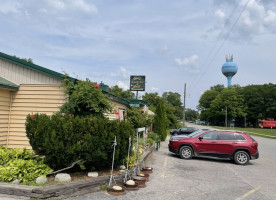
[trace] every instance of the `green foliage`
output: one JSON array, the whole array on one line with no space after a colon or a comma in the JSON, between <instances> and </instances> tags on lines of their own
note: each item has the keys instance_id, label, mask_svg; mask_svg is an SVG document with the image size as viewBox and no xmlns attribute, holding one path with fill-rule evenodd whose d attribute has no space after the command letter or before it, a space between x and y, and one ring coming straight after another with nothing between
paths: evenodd
<instances>
[{"instance_id":1,"label":"green foliage","mask_svg":"<svg viewBox=\"0 0 276 200\"><path fill-rule=\"evenodd\" d=\"M108 101L107 97L102 93L101 89L95 86L99 86L94 82L92 82L88 79L85 81L80 80L75 84L68 79L66 77L64 80L63 87L65 87L65 93L68 98L67 97L67 102L61 107L60 112L62 113L69 114L77 116L85 116L90 115L103 117L106 112L111 111L111 106Z\"/></svg>"},{"instance_id":2,"label":"green foliage","mask_svg":"<svg viewBox=\"0 0 276 200\"><path fill-rule=\"evenodd\" d=\"M109 87L109 92L121 98L131 99L135 99L135 94L129 90L125 90L125 91L117 85L114 86L110 88Z\"/></svg>"},{"instance_id":3,"label":"green foliage","mask_svg":"<svg viewBox=\"0 0 276 200\"><path fill-rule=\"evenodd\" d=\"M115 165L119 164L127 155L127 149L129 136L133 137L134 133L133 126L128 122L110 121L106 118L91 116L81 116L71 117L68 115L63 116L60 114L56 114L50 117L43 114L37 114L33 116L28 115L26 122L26 133L32 147L36 154L45 156L45 162L52 168L56 170L69 166L73 162L80 159L85 161L84 165L88 171L92 168L97 169L107 168L111 166L113 149L112 145L116 135L118 144L116 148L115 161Z\"/></svg>"},{"instance_id":4,"label":"green foliage","mask_svg":"<svg viewBox=\"0 0 276 200\"><path fill-rule=\"evenodd\" d=\"M14 55L11 57L14 57L22 60L26 62L32 63L33 65L33 59L29 58L21 58Z\"/></svg>"},{"instance_id":5,"label":"green foliage","mask_svg":"<svg viewBox=\"0 0 276 200\"><path fill-rule=\"evenodd\" d=\"M181 99L181 95L177 93L169 92L164 92L161 98L158 94L159 93L145 93L144 97L143 95L143 100L147 101L149 105L150 110L151 110L154 112L156 112L157 105L162 101L164 104L167 119L166 122L166 126L168 126L172 128L176 128L177 126L177 121L178 119L182 119L183 115L183 109Z\"/></svg>"},{"instance_id":6,"label":"green foliage","mask_svg":"<svg viewBox=\"0 0 276 200\"><path fill-rule=\"evenodd\" d=\"M239 85L234 85L231 87L223 89L223 86L219 85L210 88L211 89L204 92L199 101L198 109L201 111L200 118L202 120L208 121L215 125L224 125L225 115L227 106L227 111L228 119L234 118L236 126L244 126L246 115L247 124L251 126L258 126L258 120L268 118L276 118L276 84L271 84L257 85L250 85L243 87L237 86Z\"/></svg>"},{"instance_id":7,"label":"green foliage","mask_svg":"<svg viewBox=\"0 0 276 200\"><path fill-rule=\"evenodd\" d=\"M147 138L151 139L156 142L159 140L159 135L158 134L153 132L149 132L147 136Z\"/></svg>"},{"instance_id":8,"label":"green foliage","mask_svg":"<svg viewBox=\"0 0 276 200\"><path fill-rule=\"evenodd\" d=\"M167 118L165 110L164 103L162 101L157 105L156 112L154 118L154 131L160 135L162 141L166 141L165 140L167 136L166 131Z\"/></svg>"},{"instance_id":9,"label":"green foliage","mask_svg":"<svg viewBox=\"0 0 276 200\"><path fill-rule=\"evenodd\" d=\"M132 107L132 108L127 109L127 114L126 118L128 122L129 122L133 125L135 129L137 128L144 127L148 126L150 123L150 117L145 113L140 110L142 109Z\"/></svg>"},{"instance_id":10,"label":"green foliage","mask_svg":"<svg viewBox=\"0 0 276 200\"><path fill-rule=\"evenodd\" d=\"M187 108L189 109L186 109L185 113L185 117L187 121L196 121L194 120L198 119L199 113L195 110L191 109Z\"/></svg>"},{"instance_id":11,"label":"green foliage","mask_svg":"<svg viewBox=\"0 0 276 200\"><path fill-rule=\"evenodd\" d=\"M151 110L154 111L155 111L155 109L160 101L162 100L162 97L159 96L157 92L153 93L145 93L142 98L143 98L143 100L147 101Z\"/></svg>"},{"instance_id":12,"label":"green foliage","mask_svg":"<svg viewBox=\"0 0 276 200\"><path fill-rule=\"evenodd\" d=\"M24 149L9 149L2 147L0 147L0 181L6 182L10 182L16 179L18 179L24 184L26 184L30 182L35 181L36 178L40 176L44 176L53 170L43 163L43 159L34 155L31 151Z\"/></svg>"}]
</instances>

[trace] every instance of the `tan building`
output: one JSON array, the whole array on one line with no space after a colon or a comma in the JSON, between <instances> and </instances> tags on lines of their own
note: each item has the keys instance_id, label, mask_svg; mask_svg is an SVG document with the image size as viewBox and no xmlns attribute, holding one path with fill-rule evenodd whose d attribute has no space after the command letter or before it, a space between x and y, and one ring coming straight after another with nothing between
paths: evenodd
<instances>
[{"instance_id":1,"label":"tan building","mask_svg":"<svg viewBox=\"0 0 276 200\"><path fill-rule=\"evenodd\" d=\"M28 114L43 113L51 115L59 110L59 107L63 105L65 101L64 88L60 86L61 82L64 77L62 74L12 56L10 56L0 52L0 146L11 148L24 148L31 149L28 138L26 137L25 126L26 117ZM106 116L111 120L119 119L123 121L126 110L130 106L128 101L120 98L103 90L103 93L109 97L114 110ZM75 83L76 80L70 77L68 78Z\"/></svg>"},{"instance_id":2,"label":"tan building","mask_svg":"<svg viewBox=\"0 0 276 200\"><path fill-rule=\"evenodd\" d=\"M3 53L0 53L0 145L10 148L24 148L31 149L28 138L26 137L25 128L25 122L27 114L36 113L44 113L48 115L52 115L55 112L59 111L59 107L63 104L65 100L64 89L60 86L63 75L54 71L45 68ZM73 81L75 79L69 78Z\"/></svg>"}]
</instances>

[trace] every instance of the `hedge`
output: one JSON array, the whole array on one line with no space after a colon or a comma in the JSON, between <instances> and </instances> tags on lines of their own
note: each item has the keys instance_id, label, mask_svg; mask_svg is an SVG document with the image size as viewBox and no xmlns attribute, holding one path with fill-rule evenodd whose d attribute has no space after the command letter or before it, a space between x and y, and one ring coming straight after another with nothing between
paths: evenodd
<instances>
[{"instance_id":1,"label":"hedge","mask_svg":"<svg viewBox=\"0 0 276 200\"><path fill-rule=\"evenodd\" d=\"M68 166L73 162L77 160L82 159L87 170L111 168L114 136L116 136L118 144L116 148L115 161L115 166L121 164L122 160L127 157L128 143L129 136L131 136L133 142L134 131L133 127L129 122L109 121L109 119L92 116L78 116L74 117L70 115L63 116L60 114L56 114L52 116L48 116L44 114L37 114L33 115L28 115L26 122L26 130L27 136L33 149L36 154L45 156L45 163L55 170L64 168Z\"/></svg>"}]
</instances>

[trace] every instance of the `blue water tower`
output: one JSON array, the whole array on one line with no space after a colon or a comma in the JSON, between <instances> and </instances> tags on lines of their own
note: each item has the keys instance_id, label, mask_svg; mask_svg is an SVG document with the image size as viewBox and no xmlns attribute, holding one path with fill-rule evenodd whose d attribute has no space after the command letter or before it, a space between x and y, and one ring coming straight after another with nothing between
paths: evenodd
<instances>
[{"instance_id":1,"label":"blue water tower","mask_svg":"<svg viewBox=\"0 0 276 200\"><path fill-rule=\"evenodd\" d=\"M233 61L233 55L231 56L226 56L226 63L223 64L222 69L222 73L227 77L228 81L228 87L232 85L232 77L237 73L238 69L237 65Z\"/></svg>"}]
</instances>

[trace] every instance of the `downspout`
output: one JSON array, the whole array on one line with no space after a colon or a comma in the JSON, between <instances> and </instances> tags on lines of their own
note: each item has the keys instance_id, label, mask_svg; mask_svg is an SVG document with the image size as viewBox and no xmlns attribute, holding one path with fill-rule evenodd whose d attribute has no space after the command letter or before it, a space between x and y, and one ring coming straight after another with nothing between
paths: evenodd
<instances>
[{"instance_id":1,"label":"downspout","mask_svg":"<svg viewBox=\"0 0 276 200\"><path fill-rule=\"evenodd\" d=\"M11 111L12 107L13 93L14 92L10 91L10 95L9 110L8 125L8 131L7 138L7 142L6 146L8 147L9 143L10 130L11 118Z\"/></svg>"}]
</instances>

